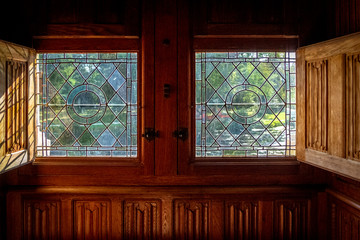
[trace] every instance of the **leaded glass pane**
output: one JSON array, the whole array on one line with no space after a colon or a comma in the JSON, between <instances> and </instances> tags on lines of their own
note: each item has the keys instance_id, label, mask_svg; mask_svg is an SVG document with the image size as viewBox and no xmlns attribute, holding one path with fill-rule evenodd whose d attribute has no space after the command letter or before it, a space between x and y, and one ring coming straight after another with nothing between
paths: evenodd
<instances>
[{"instance_id":1,"label":"leaded glass pane","mask_svg":"<svg viewBox=\"0 0 360 240\"><path fill-rule=\"evenodd\" d=\"M195 101L196 157L242 157L295 156L295 125L296 116L295 102L296 98L295 91L295 53L291 52L196 52L195 57Z\"/></svg>"},{"instance_id":2,"label":"leaded glass pane","mask_svg":"<svg viewBox=\"0 0 360 240\"><path fill-rule=\"evenodd\" d=\"M59 54L46 53L37 55L37 68L39 85L37 112L37 125L38 133L37 156L102 156L137 157L137 53L85 53L77 54L73 53Z\"/></svg>"}]
</instances>

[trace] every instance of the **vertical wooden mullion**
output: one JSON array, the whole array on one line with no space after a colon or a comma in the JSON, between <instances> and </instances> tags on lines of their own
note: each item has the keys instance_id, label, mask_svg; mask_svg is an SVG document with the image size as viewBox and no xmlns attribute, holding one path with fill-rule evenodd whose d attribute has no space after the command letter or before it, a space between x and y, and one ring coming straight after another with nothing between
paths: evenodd
<instances>
[{"instance_id":1,"label":"vertical wooden mullion","mask_svg":"<svg viewBox=\"0 0 360 240\"><path fill-rule=\"evenodd\" d=\"M178 172L181 174L186 174L190 168L189 164L194 156L195 144L195 138L194 131L195 123L193 114L194 110L195 99L192 93L195 87L195 83L193 76L194 65L192 61L194 57L194 53L191 46L190 21L191 21L189 9L190 5L189 1L179 1L178 4L178 99L179 97L178 106L178 126L188 128L188 138L184 141L178 141Z\"/></svg>"},{"instance_id":2,"label":"vertical wooden mullion","mask_svg":"<svg viewBox=\"0 0 360 240\"><path fill-rule=\"evenodd\" d=\"M139 131L141 134L145 132L145 128L153 128L155 125L155 119L154 114L155 110L154 89L155 72L154 51L154 37L155 32L154 25L155 18L154 17L154 0L143 1L143 9L141 41L141 54L139 59L141 59L141 77L139 86L139 90L141 98L139 100L139 105L141 109L141 121L137 121L142 125L138 125ZM154 158L155 154L154 150L154 141L149 142L144 138L138 140L142 142L139 144L141 147L140 153L141 160L144 164L144 174L147 175L154 174Z\"/></svg>"},{"instance_id":3,"label":"vertical wooden mullion","mask_svg":"<svg viewBox=\"0 0 360 240\"><path fill-rule=\"evenodd\" d=\"M155 96L155 125L155 129L159 132L159 136L155 141L155 175L177 175L177 138L173 137L172 133L177 129L177 58L177 1L156 0L155 9ZM169 97L164 97L164 84L170 85L170 93Z\"/></svg>"}]
</instances>

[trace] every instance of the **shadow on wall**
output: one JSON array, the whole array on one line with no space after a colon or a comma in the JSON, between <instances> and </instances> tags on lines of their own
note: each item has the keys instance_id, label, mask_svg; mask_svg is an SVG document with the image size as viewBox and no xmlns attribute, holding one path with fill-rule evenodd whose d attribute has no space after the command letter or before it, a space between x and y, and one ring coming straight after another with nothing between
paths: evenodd
<instances>
[{"instance_id":1,"label":"shadow on wall","mask_svg":"<svg viewBox=\"0 0 360 240\"><path fill-rule=\"evenodd\" d=\"M11 154L8 154L4 156L0 159L0 174L1 174L14 168L17 167L24 165L29 162L27 161L28 157L28 154L26 150L22 150Z\"/></svg>"}]
</instances>

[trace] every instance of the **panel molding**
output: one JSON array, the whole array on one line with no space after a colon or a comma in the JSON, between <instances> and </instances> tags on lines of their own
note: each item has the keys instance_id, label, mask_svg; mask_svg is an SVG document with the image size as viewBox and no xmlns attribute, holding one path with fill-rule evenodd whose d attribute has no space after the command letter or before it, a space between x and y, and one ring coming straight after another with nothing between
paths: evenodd
<instances>
[{"instance_id":1,"label":"panel molding","mask_svg":"<svg viewBox=\"0 0 360 240\"><path fill-rule=\"evenodd\" d=\"M314 149L320 151L327 152L328 148L328 59L323 59L318 61L306 62L306 144L307 148Z\"/></svg>"},{"instance_id":2,"label":"panel molding","mask_svg":"<svg viewBox=\"0 0 360 240\"><path fill-rule=\"evenodd\" d=\"M258 202L243 201L239 202L229 202L231 201L225 203L225 239L258 239L258 232L259 228L258 224L259 218L259 209Z\"/></svg>"},{"instance_id":3,"label":"panel molding","mask_svg":"<svg viewBox=\"0 0 360 240\"><path fill-rule=\"evenodd\" d=\"M112 238L109 236L111 227L110 212L111 204L109 200L88 201L76 200L73 202L74 224L74 239L107 239Z\"/></svg>"},{"instance_id":4,"label":"panel molding","mask_svg":"<svg viewBox=\"0 0 360 240\"><path fill-rule=\"evenodd\" d=\"M330 196L328 205L330 206L329 209L331 218L329 221L331 229L332 237L333 240L342 239L360 239L360 203L344 195L328 189L327 192Z\"/></svg>"},{"instance_id":5,"label":"panel molding","mask_svg":"<svg viewBox=\"0 0 360 240\"><path fill-rule=\"evenodd\" d=\"M124 204L124 227L125 239L156 239L160 238L161 234L161 200L127 200Z\"/></svg>"},{"instance_id":6,"label":"panel molding","mask_svg":"<svg viewBox=\"0 0 360 240\"><path fill-rule=\"evenodd\" d=\"M346 130L347 134L346 141L346 157L352 159L360 160L360 54L354 54L346 56L346 111L347 115L346 122Z\"/></svg>"},{"instance_id":7,"label":"panel molding","mask_svg":"<svg viewBox=\"0 0 360 240\"><path fill-rule=\"evenodd\" d=\"M310 226L311 222L310 217L310 200L301 200L295 199L293 200L283 200L275 201L275 239L310 239Z\"/></svg>"},{"instance_id":8,"label":"panel molding","mask_svg":"<svg viewBox=\"0 0 360 240\"><path fill-rule=\"evenodd\" d=\"M52 201L30 200L24 200L24 207L23 212L24 220L24 236L23 234L24 239L60 239L61 235L60 216L60 201Z\"/></svg>"},{"instance_id":9,"label":"panel molding","mask_svg":"<svg viewBox=\"0 0 360 240\"><path fill-rule=\"evenodd\" d=\"M174 237L177 239L209 239L210 223L210 201L202 200L174 200Z\"/></svg>"}]
</instances>

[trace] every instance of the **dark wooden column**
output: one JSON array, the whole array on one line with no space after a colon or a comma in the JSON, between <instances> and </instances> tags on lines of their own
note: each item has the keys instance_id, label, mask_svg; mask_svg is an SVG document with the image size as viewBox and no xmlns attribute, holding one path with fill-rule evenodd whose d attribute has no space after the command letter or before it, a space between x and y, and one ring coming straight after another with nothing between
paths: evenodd
<instances>
[{"instance_id":1,"label":"dark wooden column","mask_svg":"<svg viewBox=\"0 0 360 240\"><path fill-rule=\"evenodd\" d=\"M159 131L159 136L156 140L155 147L155 175L175 175L177 172L177 139L171 136L177 127L177 73L177 1L156 0L155 31L155 130ZM168 86L169 90L168 96L163 95L165 86Z\"/></svg>"}]
</instances>

